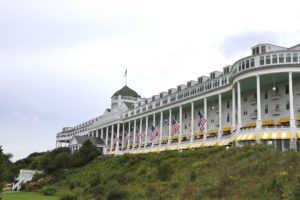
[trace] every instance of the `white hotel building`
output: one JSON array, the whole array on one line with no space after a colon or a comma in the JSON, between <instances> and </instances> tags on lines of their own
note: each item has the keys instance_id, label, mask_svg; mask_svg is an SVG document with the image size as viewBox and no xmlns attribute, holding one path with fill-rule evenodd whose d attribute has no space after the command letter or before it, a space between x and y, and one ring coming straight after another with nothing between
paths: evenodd
<instances>
[{"instance_id":1,"label":"white hotel building","mask_svg":"<svg viewBox=\"0 0 300 200\"><path fill-rule=\"evenodd\" d=\"M66 127L56 135L57 147L68 145L74 136L84 136L101 138L105 144L103 150L104 154L142 153L201 148L216 146L239 146L260 143L272 145L278 150L300 149L300 44L289 48L268 44L260 44L252 48L252 55L238 60L234 64L224 67L222 72L218 71L211 72L209 76L201 76L196 80L188 81L186 85L181 85L149 98L141 98L136 92L125 86L114 94L111 98L111 108L105 110L104 114L96 118L87 121L73 127ZM198 123L199 119L198 112L201 111L207 119L204 132L199 132ZM171 121L174 116L181 127L174 136L171 132ZM150 137L152 124L160 131L153 142ZM136 139L136 129L141 130L141 141ZM128 144L124 143L127 132L130 136ZM114 138L119 138L117 144L113 145Z\"/></svg>"}]
</instances>

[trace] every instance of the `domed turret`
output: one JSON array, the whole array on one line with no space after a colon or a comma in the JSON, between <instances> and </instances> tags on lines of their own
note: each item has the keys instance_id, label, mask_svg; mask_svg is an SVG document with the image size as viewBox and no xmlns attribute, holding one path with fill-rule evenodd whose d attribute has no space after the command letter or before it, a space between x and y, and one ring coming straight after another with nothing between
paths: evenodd
<instances>
[{"instance_id":1,"label":"domed turret","mask_svg":"<svg viewBox=\"0 0 300 200\"><path fill-rule=\"evenodd\" d=\"M118 91L114 93L112 97L116 97L120 95L121 96L125 96L138 98L141 97L137 94L138 93L127 86L125 86L119 90Z\"/></svg>"}]
</instances>

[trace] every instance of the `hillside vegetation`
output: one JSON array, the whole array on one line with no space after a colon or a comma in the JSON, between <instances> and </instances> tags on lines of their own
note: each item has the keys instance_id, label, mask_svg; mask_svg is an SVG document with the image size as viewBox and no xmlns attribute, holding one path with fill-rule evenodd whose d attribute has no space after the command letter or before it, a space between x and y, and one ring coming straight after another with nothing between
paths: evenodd
<instances>
[{"instance_id":1,"label":"hillside vegetation","mask_svg":"<svg viewBox=\"0 0 300 200\"><path fill-rule=\"evenodd\" d=\"M63 200L84 199L82 200L103 199L134 199L138 200L143 199L215 199L300 199L300 154L296 152L278 152L267 146L258 145L239 148L233 148L226 150L222 148L203 149L180 152L153 153L142 155L138 155L108 156L97 159L82 167L61 170L53 176L52 182L37 190L46 194L56 194Z\"/></svg>"}]
</instances>

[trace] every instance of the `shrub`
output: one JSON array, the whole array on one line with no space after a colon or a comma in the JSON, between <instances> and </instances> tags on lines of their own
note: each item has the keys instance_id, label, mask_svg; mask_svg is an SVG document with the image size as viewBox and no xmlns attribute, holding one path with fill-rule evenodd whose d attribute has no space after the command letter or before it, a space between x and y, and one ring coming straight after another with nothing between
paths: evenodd
<instances>
[{"instance_id":1,"label":"shrub","mask_svg":"<svg viewBox=\"0 0 300 200\"><path fill-rule=\"evenodd\" d=\"M43 188L42 187L41 193L45 195L46 196L54 196L56 192L56 189L53 187L47 186Z\"/></svg>"},{"instance_id":2,"label":"shrub","mask_svg":"<svg viewBox=\"0 0 300 200\"><path fill-rule=\"evenodd\" d=\"M107 200L121 200L126 199L126 198L128 195L127 191L120 189L114 189L110 191L107 196Z\"/></svg>"},{"instance_id":3,"label":"shrub","mask_svg":"<svg viewBox=\"0 0 300 200\"><path fill-rule=\"evenodd\" d=\"M60 198L60 200L77 200L78 199L76 194L68 193L64 193L66 194L62 194Z\"/></svg>"},{"instance_id":4,"label":"shrub","mask_svg":"<svg viewBox=\"0 0 300 200\"><path fill-rule=\"evenodd\" d=\"M162 181L166 181L170 180L171 177L173 173L173 169L171 165L167 163L168 164L163 164L158 167L158 174L157 174L160 180Z\"/></svg>"}]
</instances>

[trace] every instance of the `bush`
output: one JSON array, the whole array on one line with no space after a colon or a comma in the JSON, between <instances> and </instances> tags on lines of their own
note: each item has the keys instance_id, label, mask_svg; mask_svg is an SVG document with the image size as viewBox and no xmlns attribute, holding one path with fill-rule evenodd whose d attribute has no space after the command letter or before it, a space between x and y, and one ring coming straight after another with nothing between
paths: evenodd
<instances>
[{"instance_id":1,"label":"bush","mask_svg":"<svg viewBox=\"0 0 300 200\"><path fill-rule=\"evenodd\" d=\"M75 194L70 193L66 193L61 195L60 200L77 200L77 195Z\"/></svg>"},{"instance_id":2,"label":"bush","mask_svg":"<svg viewBox=\"0 0 300 200\"><path fill-rule=\"evenodd\" d=\"M171 165L169 164L162 164L164 165L160 165L158 168L158 174L157 174L160 180L162 181L166 181L170 180L171 177L173 173L173 169Z\"/></svg>"},{"instance_id":3,"label":"bush","mask_svg":"<svg viewBox=\"0 0 300 200\"><path fill-rule=\"evenodd\" d=\"M122 200L126 199L126 198L128 195L127 191L120 189L114 189L110 191L107 196L107 200Z\"/></svg>"},{"instance_id":4,"label":"bush","mask_svg":"<svg viewBox=\"0 0 300 200\"><path fill-rule=\"evenodd\" d=\"M54 196L56 193L56 189L53 187L48 186L43 188L42 187L41 193L45 195L46 196Z\"/></svg>"}]
</instances>

